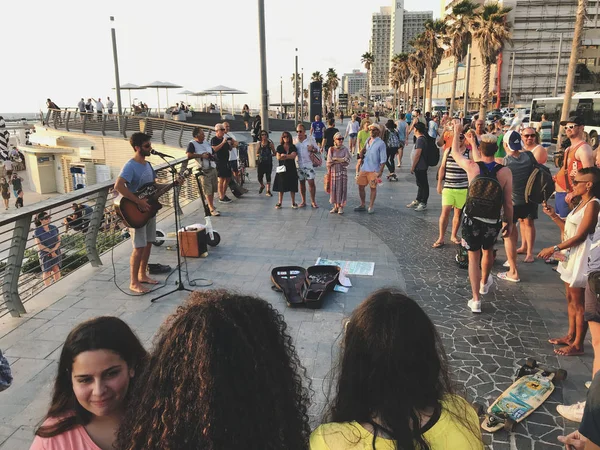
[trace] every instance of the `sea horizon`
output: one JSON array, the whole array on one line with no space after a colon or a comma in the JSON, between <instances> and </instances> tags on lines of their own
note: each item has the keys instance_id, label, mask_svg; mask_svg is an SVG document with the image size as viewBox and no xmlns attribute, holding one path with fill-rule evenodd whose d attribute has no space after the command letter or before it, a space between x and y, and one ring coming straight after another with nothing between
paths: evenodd
<instances>
[{"instance_id":1,"label":"sea horizon","mask_svg":"<svg viewBox=\"0 0 600 450\"><path fill-rule=\"evenodd\" d=\"M4 120L8 122L15 121L19 121L23 119L28 120L34 120L39 118L39 113L31 112L22 112L4 113L0 112L0 116L4 118Z\"/></svg>"}]
</instances>

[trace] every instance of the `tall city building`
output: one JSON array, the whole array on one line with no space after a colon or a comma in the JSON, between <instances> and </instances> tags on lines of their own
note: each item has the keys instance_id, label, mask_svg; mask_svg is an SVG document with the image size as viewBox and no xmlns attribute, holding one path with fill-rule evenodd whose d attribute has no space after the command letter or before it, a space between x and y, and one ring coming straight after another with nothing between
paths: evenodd
<instances>
[{"instance_id":1,"label":"tall city building","mask_svg":"<svg viewBox=\"0 0 600 450\"><path fill-rule=\"evenodd\" d=\"M342 88L343 92L350 95L354 95L358 93L366 93L367 77L367 73L356 69L351 73L347 73L342 75Z\"/></svg>"},{"instance_id":2,"label":"tall city building","mask_svg":"<svg viewBox=\"0 0 600 450\"><path fill-rule=\"evenodd\" d=\"M424 23L429 19L433 19L433 11L405 11L404 6L404 0L393 0L391 6L381 7L379 12L373 13L372 20L372 35L370 45L370 51L374 58L374 63L371 69L370 78L370 92L374 95L386 94L390 91L389 80L389 73L393 56L403 52L409 52L414 49L408 43L424 30Z\"/></svg>"},{"instance_id":3,"label":"tall city building","mask_svg":"<svg viewBox=\"0 0 600 450\"><path fill-rule=\"evenodd\" d=\"M557 95L564 93L571 50L578 0L503 0L501 4L512 8L507 19L512 26L512 35L513 47L507 45L491 71L490 90L494 97L499 91L502 104L529 104L534 97L554 97L554 87L557 83ZM578 61L580 65L575 81L575 91L595 90L594 82L598 76L590 74L600 73L600 0L589 0L587 4L587 12L582 41L579 46ZM433 98L450 98L451 93L453 58L444 58L437 71L437 75L433 83ZM474 43L469 89L470 98L477 103L481 90L481 58L479 54L477 43ZM457 89L457 98L461 99L464 93L465 66L459 66ZM445 13L450 14L454 5L461 0L442 0ZM476 104L471 104L468 109L477 108ZM475 0L482 4L484 0ZM514 72L512 69L514 57Z\"/></svg>"},{"instance_id":4,"label":"tall city building","mask_svg":"<svg viewBox=\"0 0 600 450\"><path fill-rule=\"evenodd\" d=\"M381 7L379 12L373 13L372 18L372 33L369 50L374 59L370 72L370 91L371 95L379 95L389 90L389 70L391 27L391 7Z\"/></svg>"}]
</instances>

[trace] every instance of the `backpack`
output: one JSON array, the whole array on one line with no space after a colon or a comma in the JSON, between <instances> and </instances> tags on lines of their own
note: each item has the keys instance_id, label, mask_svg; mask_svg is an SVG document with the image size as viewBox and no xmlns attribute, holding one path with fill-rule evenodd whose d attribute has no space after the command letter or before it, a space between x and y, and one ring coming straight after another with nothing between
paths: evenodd
<instances>
[{"instance_id":1,"label":"backpack","mask_svg":"<svg viewBox=\"0 0 600 450\"><path fill-rule=\"evenodd\" d=\"M487 219L499 220L501 211L503 204L503 190L497 178L497 172L505 166L498 164L490 172L484 162L477 162L480 168L480 174L475 177L469 185L467 194L467 198L464 209L464 213L470 217L479 217Z\"/></svg>"},{"instance_id":2,"label":"backpack","mask_svg":"<svg viewBox=\"0 0 600 450\"><path fill-rule=\"evenodd\" d=\"M387 132L387 136L386 143L389 148L398 148L400 145L400 141L398 132L394 130L388 130Z\"/></svg>"},{"instance_id":3,"label":"backpack","mask_svg":"<svg viewBox=\"0 0 600 450\"><path fill-rule=\"evenodd\" d=\"M533 164L533 169L528 179L525 191L525 201L528 203L540 204L546 202L551 196L555 190L555 183L549 169L545 165L539 164L531 152L527 151L527 153Z\"/></svg>"},{"instance_id":4,"label":"backpack","mask_svg":"<svg viewBox=\"0 0 600 450\"><path fill-rule=\"evenodd\" d=\"M425 153L425 161L427 162L428 166L432 167L437 166L440 160L440 149L436 144L434 139L427 135L422 135L425 139L426 143L426 148L424 149Z\"/></svg>"}]
</instances>

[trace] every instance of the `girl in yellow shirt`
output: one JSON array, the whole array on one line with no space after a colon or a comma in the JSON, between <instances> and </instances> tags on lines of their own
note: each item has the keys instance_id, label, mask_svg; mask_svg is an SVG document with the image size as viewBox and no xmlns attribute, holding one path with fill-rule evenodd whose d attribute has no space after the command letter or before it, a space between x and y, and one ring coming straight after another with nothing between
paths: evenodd
<instances>
[{"instance_id":1,"label":"girl in yellow shirt","mask_svg":"<svg viewBox=\"0 0 600 450\"><path fill-rule=\"evenodd\" d=\"M337 387L334 397L327 406L323 424L312 433L310 440L310 450L455 450L483 450L477 415L473 408L453 391L448 370L447 358L434 324L416 302L396 290L382 289L372 294L353 313L347 325L336 379L332 384Z\"/></svg>"}]
</instances>

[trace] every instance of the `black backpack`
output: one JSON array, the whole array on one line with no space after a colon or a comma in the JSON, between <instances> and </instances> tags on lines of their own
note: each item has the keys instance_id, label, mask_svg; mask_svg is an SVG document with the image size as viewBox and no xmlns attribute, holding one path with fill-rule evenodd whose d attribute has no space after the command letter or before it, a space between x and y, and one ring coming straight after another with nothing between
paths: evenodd
<instances>
[{"instance_id":1,"label":"black backpack","mask_svg":"<svg viewBox=\"0 0 600 450\"><path fill-rule=\"evenodd\" d=\"M555 183L549 168L544 165L538 163L534 156L531 152L526 151L531 160L533 165L533 169L528 179L525 191L525 201L528 203L540 204L546 202L551 196L555 190Z\"/></svg>"},{"instance_id":2,"label":"black backpack","mask_svg":"<svg viewBox=\"0 0 600 450\"><path fill-rule=\"evenodd\" d=\"M424 149L425 153L425 161L427 162L428 166L433 167L437 166L440 160L440 150L436 143L434 138L432 138L428 135L424 135L426 143L426 148Z\"/></svg>"},{"instance_id":3,"label":"black backpack","mask_svg":"<svg viewBox=\"0 0 600 450\"><path fill-rule=\"evenodd\" d=\"M484 162L477 162L480 168L480 174L475 177L469 185L468 189L467 198L464 209L464 213L470 217L478 217L486 219L499 220L503 203L503 190L497 178L497 172L505 166L498 164L490 172Z\"/></svg>"}]
</instances>

